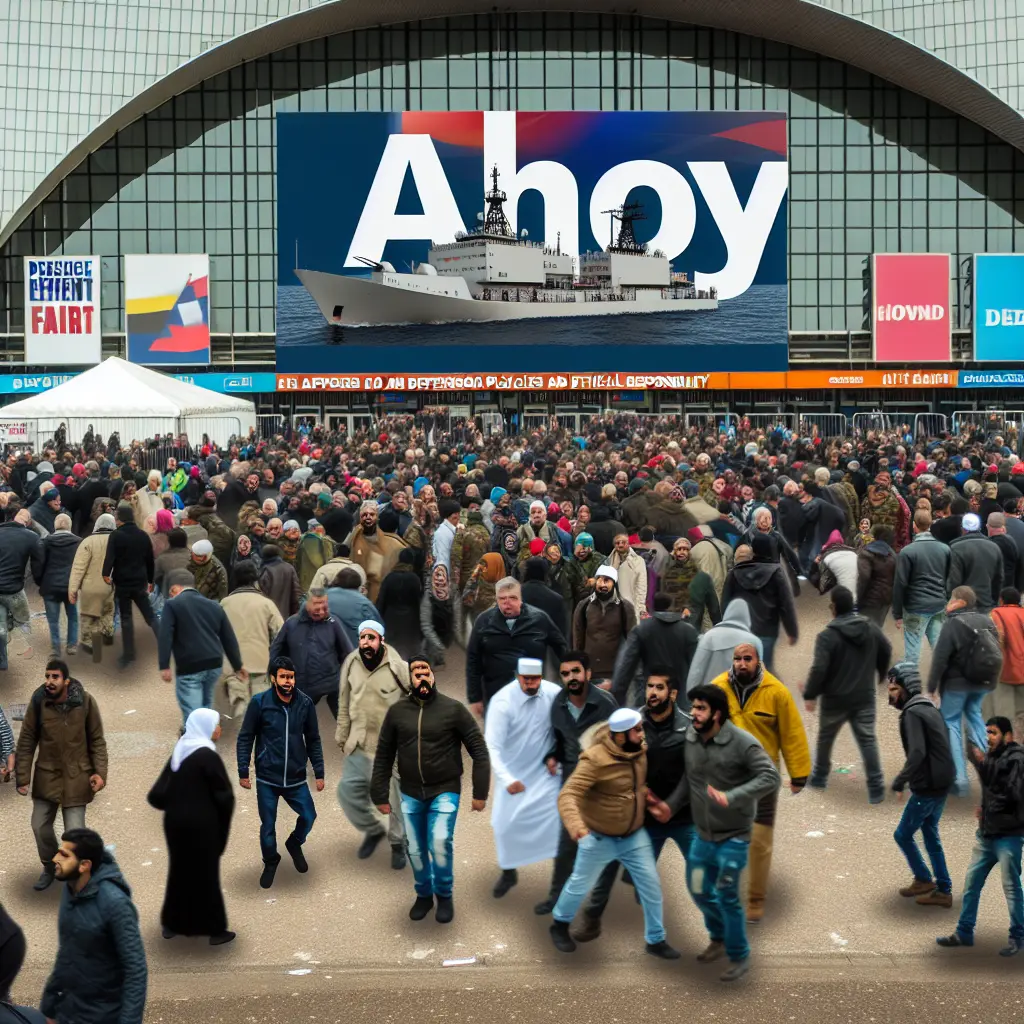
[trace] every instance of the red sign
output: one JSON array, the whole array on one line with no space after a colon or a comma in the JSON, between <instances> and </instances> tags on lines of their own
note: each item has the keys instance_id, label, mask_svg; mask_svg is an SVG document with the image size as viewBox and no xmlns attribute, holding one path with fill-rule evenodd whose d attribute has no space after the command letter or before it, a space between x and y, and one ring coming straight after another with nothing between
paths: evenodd
<instances>
[{"instance_id":1,"label":"red sign","mask_svg":"<svg viewBox=\"0 0 1024 1024\"><path fill-rule=\"evenodd\" d=\"M874 254L872 280L874 361L910 363L951 361L951 271L949 254Z\"/></svg>"}]
</instances>

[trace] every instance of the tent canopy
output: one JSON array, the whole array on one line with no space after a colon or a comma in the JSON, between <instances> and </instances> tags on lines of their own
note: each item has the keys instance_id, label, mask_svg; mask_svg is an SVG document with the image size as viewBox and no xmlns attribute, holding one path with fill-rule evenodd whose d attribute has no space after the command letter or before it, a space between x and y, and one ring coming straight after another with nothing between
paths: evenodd
<instances>
[{"instance_id":1,"label":"tent canopy","mask_svg":"<svg viewBox=\"0 0 1024 1024\"><path fill-rule=\"evenodd\" d=\"M5 419L92 417L103 419L121 417L184 418L233 413L238 416L253 417L254 404L242 398L210 391L116 357L111 357L51 390L2 407L0 414Z\"/></svg>"}]
</instances>

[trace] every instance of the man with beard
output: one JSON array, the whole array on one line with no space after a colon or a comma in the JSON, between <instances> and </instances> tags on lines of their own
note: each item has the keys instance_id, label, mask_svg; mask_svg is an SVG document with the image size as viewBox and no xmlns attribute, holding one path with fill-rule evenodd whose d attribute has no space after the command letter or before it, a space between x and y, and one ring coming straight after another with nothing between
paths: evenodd
<instances>
[{"instance_id":1,"label":"man with beard","mask_svg":"<svg viewBox=\"0 0 1024 1024\"><path fill-rule=\"evenodd\" d=\"M904 662L891 667L888 673L888 703L900 712L900 736L906 759L903 767L890 786L902 801L904 789L909 786L911 793L893 837L904 855L912 874L911 884L899 890L900 895L927 905L952 906L952 885L939 832L939 824L948 794L955 780L956 772L947 729L939 711L930 700L921 694L921 680L915 663ZM932 868L930 872L921 855L915 838L918 831L922 833Z\"/></svg>"},{"instance_id":2,"label":"man with beard","mask_svg":"<svg viewBox=\"0 0 1024 1024\"><path fill-rule=\"evenodd\" d=\"M302 847L316 819L316 811L306 779L307 762L312 766L318 793L324 790L324 761L315 708L311 699L295 687L296 668L289 658L276 657L270 663L271 688L252 698L238 735L236 748L239 779L242 789L251 790L250 767L254 745L261 850L264 866L259 885L266 890L271 887L281 859L277 849L276 826L279 799L283 799L298 816L294 828L284 843L297 871L303 874L309 870Z\"/></svg>"},{"instance_id":3,"label":"man with beard","mask_svg":"<svg viewBox=\"0 0 1024 1024\"><path fill-rule=\"evenodd\" d=\"M607 565L602 565L596 572L594 593L580 602L573 616L573 646L586 651L590 657L594 671L599 679L610 680L614 671L617 655L626 638L636 624L637 618L633 604L619 596L617 585L618 577L617 570Z\"/></svg>"},{"instance_id":4,"label":"man with beard","mask_svg":"<svg viewBox=\"0 0 1024 1024\"><path fill-rule=\"evenodd\" d=\"M469 709L459 701L437 692L432 667L424 654L409 659L410 695L390 706L382 723L371 776L370 795L380 814L391 814L390 794L392 778L397 764L402 812L407 831L408 853L415 880L416 899L408 914L415 922L424 919L437 901L435 921L449 924L453 918L453 838L460 799L463 768L462 748L466 749L472 760L472 811L484 811L490 783L490 764L487 746Z\"/></svg>"},{"instance_id":5,"label":"man with beard","mask_svg":"<svg viewBox=\"0 0 1024 1024\"><path fill-rule=\"evenodd\" d=\"M711 683L726 691L730 722L755 736L777 768L781 755L790 774L790 790L795 795L802 793L812 769L808 742L798 708L788 688L765 668L752 644L741 644L734 649L732 670L715 678ZM778 794L776 789L758 804L750 845L749 887L747 920L755 922L762 919L773 848L773 836Z\"/></svg>"},{"instance_id":6,"label":"man with beard","mask_svg":"<svg viewBox=\"0 0 1024 1024\"><path fill-rule=\"evenodd\" d=\"M641 714L631 709L617 709L594 733L592 745L583 751L576 768L559 795L558 806L565 827L578 844L574 868L553 909L553 922L549 928L554 947L564 953L575 952L576 944L568 930L578 908L603 871L612 862L619 861L629 870L644 913L646 952L661 959L678 959L681 954L666 942L662 913L662 891L650 837L643 826L647 806L658 821L668 821L686 795L680 790L667 802L658 799L646 788L647 764Z\"/></svg>"},{"instance_id":7,"label":"man with beard","mask_svg":"<svg viewBox=\"0 0 1024 1024\"><path fill-rule=\"evenodd\" d=\"M561 658L559 672L565 689L554 701L551 708L551 722L554 738L553 744L545 759L546 768L554 776L561 765L560 785L564 785L576 767L581 751L581 739L587 731L607 720L617 707L615 699L606 691L592 684L589 656L583 651L569 650ZM551 912L565 883L572 872L576 854L576 841L562 825L553 865L552 876L548 898L534 906L534 912L543 916Z\"/></svg>"},{"instance_id":8,"label":"man with beard","mask_svg":"<svg viewBox=\"0 0 1024 1024\"><path fill-rule=\"evenodd\" d=\"M370 499L359 506L359 523L352 532L349 544L352 560L362 568L366 577L367 595L371 601L376 601L382 580L398 562L399 554L407 546L397 535L385 533L378 525L378 503Z\"/></svg>"},{"instance_id":9,"label":"man with beard","mask_svg":"<svg viewBox=\"0 0 1024 1024\"><path fill-rule=\"evenodd\" d=\"M683 786L685 778L685 741L690 718L678 705L679 681L675 671L666 665L652 666L646 682L645 703L641 711L647 750L647 782L649 793L659 800L669 801L682 788L682 799L669 820L663 823L648 811L645 821L645 827L651 839L655 863L668 840L673 840L687 862L695 832L689 804L689 788ZM601 932L601 917L607 904L618 870L618 862L613 862L604 869L583 912L583 925L572 933L574 940L585 942L597 938Z\"/></svg>"},{"instance_id":10,"label":"man with beard","mask_svg":"<svg viewBox=\"0 0 1024 1024\"><path fill-rule=\"evenodd\" d=\"M778 770L756 738L730 721L730 701L719 687L709 684L696 687L689 692L692 727L686 735L684 758L685 775L689 785L690 804L696 831L687 860L687 882L691 895L703 914L711 942L697 957L699 963L710 963L727 954L731 966L721 975L721 981L736 981L748 971L750 951L739 888L740 878L747 863L753 823L759 806L778 792L781 780Z\"/></svg>"},{"instance_id":11,"label":"man with beard","mask_svg":"<svg viewBox=\"0 0 1024 1024\"><path fill-rule=\"evenodd\" d=\"M389 707L410 691L408 664L384 640L384 625L370 618L358 625L358 648L347 656L341 667L336 740L346 756L336 794L342 809L352 826L365 836L356 854L361 859L368 859L385 836L390 840L392 869L401 870L406 865L405 836L396 779L392 779L391 814L385 823L371 802L369 789L372 765L381 725Z\"/></svg>"},{"instance_id":12,"label":"man with beard","mask_svg":"<svg viewBox=\"0 0 1024 1024\"><path fill-rule=\"evenodd\" d=\"M667 595L672 600L668 610L680 614L700 630L706 613L714 625L721 621L721 606L714 582L709 574L698 567L691 559L691 541L683 536L674 541L671 553L671 560L664 570L659 583L659 592Z\"/></svg>"},{"instance_id":13,"label":"man with beard","mask_svg":"<svg viewBox=\"0 0 1024 1024\"><path fill-rule=\"evenodd\" d=\"M490 702L486 719L485 736L496 784L491 821L501 874L493 889L494 898L502 898L518 881L518 867L553 858L556 854L561 828L557 805L559 786L556 776L545 764L545 757L555 741L550 710L561 692L559 685L542 679L543 665L539 659L523 657L518 660L516 678L498 691Z\"/></svg>"},{"instance_id":14,"label":"man with beard","mask_svg":"<svg viewBox=\"0 0 1024 1024\"><path fill-rule=\"evenodd\" d=\"M28 704L18 739L15 761L17 793L28 796L31 780L33 809L31 823L43 871L33 888L37 891L48 889L54 878L54 860L58 847L53 827L58 807L67 829L84 828L86 806L105 785L108 765L107 749L99 709L95 700L70 673L66 662L52 658L44 670L44 684L34 692ZM31 766L38 750L38 757L34 772Z\"/></svg>"},{"instance_id":15,"label":"man with beard","mask_svg":"<svg viewBox=\"0 0 1024 1024\"><path fill-rule=\"evenodd\" d=\"M62 842L53 859L55 876L67 885L62 894L58 920L59 947L54 967L45 985L40 1007L49 1024L72 1022L76 1024L142 1024L146 1001L147 969L145 952L138 924L138 914L131 898L131 891L112 855L105 849L102 837L92 830L77 826L64 831Z\"/></svg>"}]
</instances>

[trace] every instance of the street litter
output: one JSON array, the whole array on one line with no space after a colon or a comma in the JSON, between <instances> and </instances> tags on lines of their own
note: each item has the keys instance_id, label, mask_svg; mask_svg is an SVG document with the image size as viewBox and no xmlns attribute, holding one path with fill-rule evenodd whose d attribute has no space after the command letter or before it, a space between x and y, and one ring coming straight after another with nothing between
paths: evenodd
<instances>
[{"instance_id":1,"label":"street litter","mask_svg":"<svg viewBox=\"0 0 1024 1024\"><path fill-rule=\"evenodd\" d=\"M838 946L845 946L849 944L849 940L844 938L836 932L831 932L831 939L834 944Z\"/></svg>"},{"instance_id":2,"label":"street litter","mask_svg":"<svg viewBox=\"0 0 1024 1024\"><path fill-rule=\"evenodd\" d=\"M302 976L311 974L312 970L309 968L305 968L301 969L289 970L287 974L294 976Z\"/></svg>"},{"instance_id":3,"label":"street litter","mask_svg":"<svg viewBox=\"0 0 1024 1024\"><path fill-rule=\"evenodd\" d=\"M823 838L825 834L823 831L814 830L806 833L806 838Z\"/></svg>"},{"instance_id":4,"label":"street litter","mask_svg":"<svg viewBox=\"0 0 1024 1024\"><path fill-rule=\"evenodd\" d=\"M464 966L473 964L477 962L477 958L475 957L449 959L443 961L442 966L445 967Z\"/></svg>"}]
</instances>

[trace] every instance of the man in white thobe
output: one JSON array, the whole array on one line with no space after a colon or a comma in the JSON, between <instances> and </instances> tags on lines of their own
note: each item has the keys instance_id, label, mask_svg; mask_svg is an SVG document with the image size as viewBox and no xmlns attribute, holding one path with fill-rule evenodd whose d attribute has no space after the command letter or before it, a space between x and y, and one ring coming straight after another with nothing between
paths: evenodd
<instances>
[{"instance_id":1,"label":"man in white thobe","mask_svg":"<svg viewBox=\"0 0 1024 1024\"><path fill-rule=\"evenodd\" d=\"M519 658L517 665L517 677L497 692L488 705L485 732L495 784L492 822L499 866L503 870L492 892L495 898L503 897L518 881L517 867L552 859L557 851L561 826L558 810L559 778L544 763L554 744L554 734L551 722L551 706L562 691L559 685L542 679L543 666L539 659Z\"/></svg>"}]
</instances>

